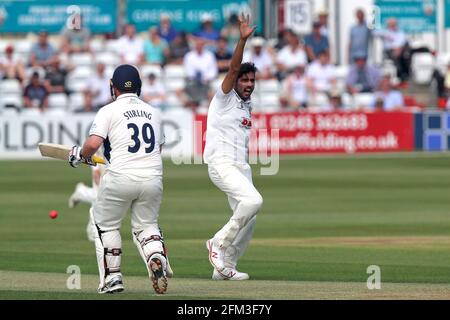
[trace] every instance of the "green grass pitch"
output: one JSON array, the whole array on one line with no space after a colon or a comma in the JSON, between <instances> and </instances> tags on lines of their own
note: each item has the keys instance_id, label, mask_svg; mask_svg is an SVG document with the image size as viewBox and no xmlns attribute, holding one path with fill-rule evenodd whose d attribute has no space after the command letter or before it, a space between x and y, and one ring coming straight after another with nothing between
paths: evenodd
<instances>
[{"instance_id":1,"label":"green grass pitch","mask_svg":"<svg viewBox=\"0 0 450 320\"><path fill-rule=\"evenodd\" d=\"M450 154L413 154L319 157L286 157L281 160L279 173L274 176L260 176L258 167L254 167L254 183L264 197L264 206L258 217L254 237L247 252L239 264L239 269L250 274L251 280L246 282L210 281L212 270L207 258L205 243L226 221L231 215L225 195L210 182L205 165L175 165L165 161L164 194L159 223L164 230L175 278L170 279L168 293L163 296L155 295L147 278L145 268L131 239L129 214L122 225L123 250L122 269L126 291L116 295L101 296L95 293L98 279L94 245L86 240L85 228L88 218L88 205L80 204L74 209L68 209L67 200L80 180L90 185L90 169L86 167L74 169L62 161L0 161L0 299L417 299L450 299ZM81 268L81 290L66 289L66 268L75 264ZM381 269L381 290L367 290L368 265L378 265ZM48 218L49 210L57 210L60 216L53 220Z\"/></svg>"}]
</instances>

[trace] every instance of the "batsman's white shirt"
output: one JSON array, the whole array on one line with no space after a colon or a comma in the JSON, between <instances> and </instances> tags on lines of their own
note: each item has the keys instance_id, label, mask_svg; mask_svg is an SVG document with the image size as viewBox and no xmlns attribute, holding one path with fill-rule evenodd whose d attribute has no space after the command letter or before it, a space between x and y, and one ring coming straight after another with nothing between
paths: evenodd
<instances>
[{"instance_id":1,"label":"batsman's white shirt","mask_svg":"<svg viewBox=\"0 0 450 320\"><path fill-rule=\"evenodd\" d=\"M139 181L145 180L151 177L158 176L162 176L162 161L160 153L160 145L164 143L164 135L162 131L161 116L160 111L139 99L136 94L122 94L113 102L105 106L98 111L90 131L90 135L96 135L105 139L104 144L104 156L108 160L109 164L106 170L110 172L127 176Z\"/></svg>"},{"instance_id":2,"label":"batsman's white shirt","mask_svg":"<svg viewBox=\"0 0 450 320\"><path fill-rule=\"evenodd\" d=\"M250 138L251 124L251 100L243 101L233 89L226 95L220 87L212 100L209 107L207 121L206 143L204 153L204 160L207 164L230 163L243 164L248 163L248 147Z\"/></svg>"}]
</instances>

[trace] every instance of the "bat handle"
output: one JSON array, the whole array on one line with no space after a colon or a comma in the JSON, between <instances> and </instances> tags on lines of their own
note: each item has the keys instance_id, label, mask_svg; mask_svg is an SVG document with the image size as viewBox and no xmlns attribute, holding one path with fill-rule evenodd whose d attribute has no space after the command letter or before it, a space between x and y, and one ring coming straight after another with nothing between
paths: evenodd
<instances>
[{"instance_id":1,"label":"bat handle","mask_svg":"<svg viewBox=\"0 0 450 320\"><path fill-rule=\"evenodd\" d=\"M91 158L93 163L95 164L93 165L100 164L106 164L106 161L102 158L95 155L94 154Z\"/></svg>"}]
</instances>

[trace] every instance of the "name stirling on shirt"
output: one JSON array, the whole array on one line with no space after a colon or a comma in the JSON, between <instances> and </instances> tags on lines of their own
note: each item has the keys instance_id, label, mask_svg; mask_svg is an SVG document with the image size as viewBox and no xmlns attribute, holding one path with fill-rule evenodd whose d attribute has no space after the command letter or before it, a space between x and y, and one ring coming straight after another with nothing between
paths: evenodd
<instances>
[{"instance_id":1,"label":"name stirling on shirt","mask_svg":"<svg viewBox=\"0 0 450 320\"><path fill-rule=\"evenodd\" d=\"M126 118L126 120L137 117L143 117L149 119L147 120L151 120L152 116L152 114L142 110L130 110L123 113L123 114Z\"/></svg>"}]
</instances>

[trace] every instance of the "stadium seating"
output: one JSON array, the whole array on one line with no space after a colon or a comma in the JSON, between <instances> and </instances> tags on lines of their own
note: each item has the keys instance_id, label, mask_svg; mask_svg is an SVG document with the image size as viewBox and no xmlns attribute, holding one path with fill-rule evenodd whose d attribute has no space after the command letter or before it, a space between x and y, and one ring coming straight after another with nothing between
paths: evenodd
<instances>
[{"instance_id":1,"label":"stadium seating","mask_svg":"<svg viewBox=\"0 0 450 320\"><path fill-rule=\"evenodd\" d=\"M87 53L75 53L70 56L70 60L73 65L78 66L91 66L92 64L93 58L91 54Z\"/></svg>"},{"instance_id":2,"label":"stadium seating","mask_svg":"<svg viewBox=\"0 0 450 320\"><path fill-rule=\"evenodd\" d=\"M166 78L164 82L164 85L166 89L169 93L172 92L174 92L179 89L183 89L185 86L185 82L184 78Z\"/></svg>"},{"instance_id":3,"label":"stadium seating","mask_svg":"<svg viewBox=\"0 0 450 320\"><path fill-rule=\"evenodd\" d=\"M325 93L321 92L317 92L316 94L310 94L308 97L308 106L319 107L327 106L329 104L329 100L327 95Z\"/></svg>"},{"instance_id":4,"label":"stadium seating","mask_svg":"<svg viewBox=\"0 0 450 320\"><path fill-rule=\"evenodd\" d=\"M17 116L19 113L18 109L14 108L3 108L0 104L0 116L8 117L13 116ZM1 101L0 103L1 105Z\"/></svg>"},{"instance_id":5,"label":"stadium seating","mask_svg":"<svg viewBox=\"0 0 450 320\"><path fill-rule=\"evenodd\" d=\"M82 93L78 92L74 93L72 93L69 98L68 110L70 111L74 111L78 109L82 109L84 106L84 96Z\"/></svg>"},{"instance_id":6,"label":"stadium seating","mask_svg":"<svg viewBox=\"0 0 450 320\"><path fill-rule=\"evenodd\" d=\"M439 53L436 58L436 67L441 73L442 74L446 74L450 60L450 53Z\"/></svg>"},{"instance_id":7,"label":"stadium seating","mask_svg":"<svg viewBox=\"0 0 450 320\"><path fill-rule=\"evenodd\" d=\"M30 41L24 40L20 40L16 42L15 43L15 51L20 54L24 56L28 56L29 55L31 50L32 44Z\"/></svg>"},{"instance_id":8,"label":"stadium seating","mask_svg":"<svg viewBox=\"0 0 450 320\"><path fill-rule=\"evenodd\" d=\"M0 82L0 94L22 94L22 89L19 81L15 79L6 79Z\"/></svg>"},{"instance_id":9,"label":"stadium seating","mask_svg":"<svg viewBox=\"0 0 450 320\"><path fill-rule=\"evenodd\" d=\"M63 93L53 93L49 95L48 100L49 109L58 109L67 110L69 106L69 101L67 95Z\"/></svg>"},{"instance_id":10,"label":"stadium seating","mask_svg":"<svg viewBox=\"0 0 450 320\"><path fill-rule=\"evenodd\" d=\"M180 108L182 107L182 103L177 96L173 93L169 93L166 97L166 104L172 108Z\"/></svg>"},{"instance_id":11,"label":"stadium seating","mask_svg":"<svg viewBox=\"0 0 450 320\"><path fill-rule=\"evenodd\" d=\"M170 64L165 66L165 75L166 79L169 79L180 78L184 79L186 75L185 72L184 67L181 65L170 65Z\"/></svg>"},{"instance_id":12,"label":"stadium seating","mask_svg":"<svg viewBox=\"0 0 450 320\"><path fill-rule=\"evenodd\" d=\"M33 117L41 115L41 111L39 109L35 108L23 108L20 113L21 115L29 117Z\"/></svg>"},{"instance_id":13,"label":"stadium seating","mask_svg":"<svg viewBox=\"0 0 450 320\"><path fill-rule=\"evenodd\" d=\"M411 67L412 73L412 77L413 81L417 84L423 84L421 85L429 84L432 78L435 66L435 61L434 57L431 53L426 52L422 53L415 53L412 57Z\"/></svg>"},{"instance_id":14,"label":"stadium seating","mask_svg":"<svg viewBox=\"0 0 450 320\"><path fill-rule=\"evenodd\" d=\"M6 47L10 44L10 42L6 40L1 40L0 38L0 52L2 53L4 52Z\"/></svg>"},{"instance_id":15,"label":"stadium seating","mask_svg":"<svg viewBox=\"0 0 450 320\"><path fill-rule=\"evenodd\" d=\"M171 92L175 92L176 90L181 89L185 87L185 71L183 66L181 65L166 65L164 69L164 85L166 89L169 93Z\"/></svg>"},{"instance_id":16,"label":"stadium seating","mask_svg":"<svg viewBox=\"0 0 450 320\"><path fill-rule=\"evenodd\" d=\"M4 110L10 108L16 109L19 110L22 108L23 104L23 99L21 94L1 94L0 97L0 109Z\"/></svg>"},{"instance_id":17,"label":"stadium seating","mask_svg":"<svg viewBox=\"0 0 450 320\"><path fill-rule=\"evenodd\" d=\"M358 93L353 96L353 104L354 108L358 109L361 108L366 108L370 107L373 101L374 97L372 93Z\"/></svg>"},{"instance_id":18,"label":"stadium seating","mask_svg":"<svg viewBox=\"0 0 450 320\"><path fill-rule=\"evenodd\" d=\"M157 78L161 78L162 74L162 68L158 65L143 65L141 68L141 73L143 77L148 77L148 75L152 73L156 75Z\"/></svg>"},{"instance_id":19,"label":"stadium seating","mask_svg":"<svg viewBox=\"0 0 450 320\"><path fill-rule=\"evenodd\" d=\"M261 104L262 110L266 110L269 109L273 110L274 109L278 109L280 105L279 100L279 94L275 92L268 92L261 95Z\"/></svg>"},{"instance_id":20,"label":"stadium seating","mask_svg":"<svg viewBox=\"0 0 450 320\"><path fill-rule=\"evenodd\" d=\"M353 108L353 99L351 95L347 92L343 92L341 96L342 106L345 109L349 109Z\"/></svg>"},{"instance_id":21,"label":"stadium seating","mask_svg":"<svg viewBox=\"0 0 450 320\"><path fill-rule=\"evenodd\" d=\"M61 54L62 63L69 62L76 67L67 77L66 81L68 89L73 93L68 97L51 97L50 109L61 109L72 111L82 108L84 103L83 91L89 78L95 74L95 63L102 63L106 65L106 74L111 77L114 69L121 61L118 53L124 48L117 48L117 39L108 39L109 35L94 35L90 41L91 53L75 53L68 56L65 52ZM175 92L185 87L186 72L183 65L168 64L164 66L143 64L139 66L142 77L146 79L151 72L155 74L167 91L167 105L181 108L182 104ZM433 72L436 68L445 74L450 62L450 53L439 53L435 58L431 53L423 52L413 54L411 63L412 79L416 84L423 85L429 84L432 78ZM276 79L258 80L252 98L255 111L280 110L280 96L282 92L282 84ZM336 88L342 95L342 104L347 109L357 108L368 105L372 99L372 95L358 95L352 96L346 93L346 78L351 67L347 64L335 65ZM25 37L21 35L0 39L0 57L4 56L5 47L13 43L17 55L25 62L29 61L29 56L32 46L37 40L37 34L30 34ZM22 91L28 80L21 84L17 80L0 80L1 107L6 104L14 106L22 100ZM398 84L397 72L394 62L388 59L383 59L381 66L383 73L391 76L394 84ZM312 107L327 106L329 102L327 95L319 93L315 96L310 96L307 103ZM62 39L59 34L51 34L48 40L58 49ZM32 73L37 70L42 80L45 75L44 69L32 69L29 65L26 69L26 74L29 79ZM268 49L276 51L274 47L278 42L278 38L271 38L266 41ZM216 91L222 82L222 78L217 78L211 82L211 90ZM417 105L417 101L412 96L405 98L407 105ZM137 36L147 39L148 35L146 30ZM421 42L419 47L427 44Z\"/></svg>"},{"instance_id":22,"label":"stadium seating","mask_svg":"<svg viewBox=\"0 0 450 320\"><path fill-rule=\"evenodd\" d=\"M67 87L70 91L74 92L78 92L83 91L86 87L86 83L91 75L93 74L93 71L91 67L87 66L82 66L75 68L73 71L68 74L66 81Z\"/></svg>"},{"instance_id":23,"label":"stadium seating","mask_svg":"<svg viewBox=\"0 0 450 320\"><path fill-rule=\"evenodd\" d=\"M90 49L93 53L97 53L105 51L105 45L103 40L101 39L96 38L91 40L89 45Z\"/></svg>"},{"instance_id":24,"label":"stadium seating","mask_svg":"<svg viewBox=\"0 0 450 320\"><path fill-rule=\"evenodd\" d=\"M97 53L95 59L95 63L102 63L106 65L107 66L111 66L115 67L120 63L120 59L117 55L117 54L111 52L105 51L106 52L101 52Z\"/></svg>"}]
</instances>

